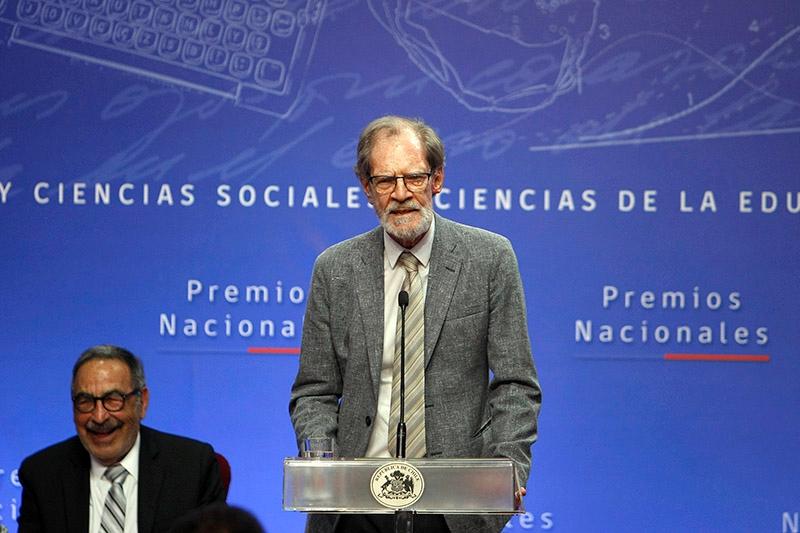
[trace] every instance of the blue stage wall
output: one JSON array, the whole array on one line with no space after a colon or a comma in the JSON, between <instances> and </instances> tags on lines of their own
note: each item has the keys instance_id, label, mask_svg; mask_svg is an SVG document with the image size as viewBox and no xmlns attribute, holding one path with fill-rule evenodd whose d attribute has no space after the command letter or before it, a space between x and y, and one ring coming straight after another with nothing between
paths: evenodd
<instances>
[{"instance_id":1,"label":"blue stage wall","mask_svg":"<svg viewBox=\"0 0 800 533\"><path fill-rule=\"evenodd\" d=\"M21 494L15 470L26 455L74 433L69 406L69 372L78 353L94 343L114 343L130 348L144 359L152 401L146 424L211 442L233 465L230 502L253 510L270 531L301 531L304 516L281 511L282 458L297 453L286 405L297 362L305 301L313 259L327 246L376 225L375 218L351 171L360 127L384 112L422 117L437 128L448 148L445 191L436 201L442 215L502 233L514 243L525 285L531 338L545 396L524 516L509 523L507 531L800 531L800 350L800 181L800 3L784 1L492 0L0 0L0 516L0 522L14 532Z\"/></svg>"}]
</instances>

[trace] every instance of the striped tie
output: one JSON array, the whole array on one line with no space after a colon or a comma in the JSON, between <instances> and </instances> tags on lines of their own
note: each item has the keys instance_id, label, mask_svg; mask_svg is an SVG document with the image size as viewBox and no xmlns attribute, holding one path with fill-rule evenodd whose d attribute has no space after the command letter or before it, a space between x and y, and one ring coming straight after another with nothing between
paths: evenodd
<instances>
[{"instance_id":1,"label":"striped tie","mask_svg":"<svg viewBox=\"0 0 800 533\"><path fill-rule=\"evenodd\" d=\"M123 484L128 474L127 470L121 465L117 464L108 468L103 475L112 484L105 501L103 513L101 519L100 531L108 533L120 533L124 532L125 524L125 516L126 500L123 489Z\"/></svg>"},{"instance_id":2,"label":"striped tie","mask_svg":"<svg viewBox=\"0 0 800 533\"><path fill-rule=\"evenodd\" d=\"M406 458L424 457L426 450L425 434L424 379L424 297L421 280L417 275L419 263L416 257L409 252L403 252L397 262L406 269L406 278L402 288L409 293L409 304L406 311L405 353L406 357L405 374L405 418L407 427ZM394 456L396 451L397 427L399 419L400 393L400 375L401 317L398 315L392 385L391 407L389 425L389 451Z\"/></svg>"}]
</instances>

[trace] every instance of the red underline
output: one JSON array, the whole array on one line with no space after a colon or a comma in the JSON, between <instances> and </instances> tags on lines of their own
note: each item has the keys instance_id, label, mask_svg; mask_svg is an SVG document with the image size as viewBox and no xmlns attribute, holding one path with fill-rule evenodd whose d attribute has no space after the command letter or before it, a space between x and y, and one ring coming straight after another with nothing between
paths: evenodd
<instances>
[{"instance_id":1,"label":"red underline","mask_svg":"<svg viewBox=\"0 0 800 533\"><path fill-rule=\"evenodd\" d=\"M251 354L289 354L296 355L300 354L300 348L296 347L248 347L247 352Z\"/></svg>"},{"instance_id":2,"label":"red underline","mask_svg":"<svg viewBox=\"0 0 800 533\"><path fill-rule=\"evenodd\" d=\"M702 354L680 353L668 353L664 355L664 359L672 361L702 361L725 362L770 362L770 355L752 354Z\"/></svg>"}]
</instances>

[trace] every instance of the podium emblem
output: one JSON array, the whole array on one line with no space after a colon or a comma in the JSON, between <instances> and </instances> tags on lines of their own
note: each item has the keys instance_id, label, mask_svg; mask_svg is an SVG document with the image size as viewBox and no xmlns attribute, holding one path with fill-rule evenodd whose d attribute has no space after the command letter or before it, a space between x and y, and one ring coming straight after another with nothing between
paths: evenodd
<instances>
[{"instance_id":1,"label":"podium emblem","mask_svg":"<svg viewBox=\"0 0 800 533\"><path fill-rule=\"evenodd\" d=\"M424 478L418 469L406 462L398 462L385 463L377 469L372 476L370 488L373 496L377 502L386 507L394 509L401 509L409 506L418 501L424 490Z\"/></svg>"}]
</instances>

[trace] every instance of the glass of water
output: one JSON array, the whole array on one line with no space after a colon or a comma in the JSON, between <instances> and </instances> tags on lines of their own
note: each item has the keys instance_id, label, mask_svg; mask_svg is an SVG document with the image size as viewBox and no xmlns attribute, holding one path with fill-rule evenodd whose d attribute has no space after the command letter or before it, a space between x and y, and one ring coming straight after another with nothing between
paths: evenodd
<instances>
[{"instance_id":1,"label":"glass of water","mask_svg":"<svg viewBox=\"0 0 800 533\"><path fill-rule=\"evenodd\" d=\"M304 440L302 445L301 456L305 458L334 458L334 439L330 437L309 437Z\"/></svg>"}]
</instances>

